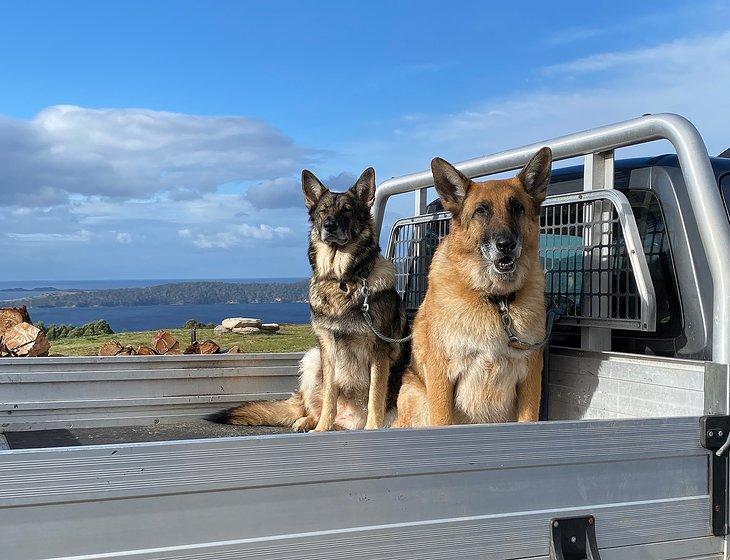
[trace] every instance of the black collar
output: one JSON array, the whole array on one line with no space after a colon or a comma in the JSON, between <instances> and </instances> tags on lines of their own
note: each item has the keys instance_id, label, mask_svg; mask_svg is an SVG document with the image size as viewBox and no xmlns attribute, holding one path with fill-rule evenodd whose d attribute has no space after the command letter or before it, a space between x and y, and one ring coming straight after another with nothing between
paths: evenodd
<instances>
[{"instance_id":1,"label":"black collar","mask_svg":"<svg viewBox=\"0 0 730 560\"><path fill-rule=\"evenodd\" d=\"M495 305L499 305L500 302L504 301L508 304L511 304L516 298L516 292L512 292L505 295L500 295L490 294L485 296L486 300Z\"/></svg>"}]
</instances>

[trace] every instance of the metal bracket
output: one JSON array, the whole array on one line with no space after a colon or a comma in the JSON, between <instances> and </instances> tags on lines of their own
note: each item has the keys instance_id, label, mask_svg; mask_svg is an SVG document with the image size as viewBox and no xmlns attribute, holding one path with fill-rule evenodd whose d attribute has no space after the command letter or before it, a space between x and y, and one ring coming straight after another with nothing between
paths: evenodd
<instances>
[{"instance_id":1,"label":"metal bracket","mask_svg":"<svg viewBox=\"0 0 730 560\"><path fill-rule=\"evenodd\" d=\"M600 560L600 554L596 543L595 530L595 519L592 515L587 517L561 518L551 520L550 560Z\"/></svg>"},{"instance_id":2,"label":"metal bracket","mask_svg":"<svg viewBox=\"0 0 730 560\"><path fill-rule=\"evenodd\" d=\"M700 443L702 447L711 451L710 464L711 515L713 535L718 536L724 536L728 534L728 514L727 510L728 498L728 478L730 474L728 466L728 455L726 451L719 456L716 452L722 448L730 436L730 416L723 415L705 416L700 418Z\"/></svg>"}]
</instances>

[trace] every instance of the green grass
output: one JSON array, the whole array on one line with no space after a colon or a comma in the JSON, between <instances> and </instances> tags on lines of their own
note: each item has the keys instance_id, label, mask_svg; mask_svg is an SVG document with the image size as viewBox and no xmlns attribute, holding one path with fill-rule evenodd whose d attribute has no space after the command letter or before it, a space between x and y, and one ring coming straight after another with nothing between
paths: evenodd
<instances>
[{"instance_id":1,"label":"green grass","mask_svg":"<svg viewBox=\"0 0 730 560\"><path fill-rule=\"evenodd\" d=\"M279 332L274 334L254 334L242 335L231 333L220 335L214 333L212 329L197 329L197 338L200 342L211 338L225 351L233 346L237 345L242 352L287 352L304 351L315 345L315 339L309 325L282 324ZM145 331L67 338L51 341L50 355L63 356L80 356L97 355L101 344L111 340L118 340L123 346L130 345L136 348L142 344L151 346L155 331ZM185 329L166 329L180 342L181 350L185 349L190 341L190 331Z\"/></svg>"}]
</instances>

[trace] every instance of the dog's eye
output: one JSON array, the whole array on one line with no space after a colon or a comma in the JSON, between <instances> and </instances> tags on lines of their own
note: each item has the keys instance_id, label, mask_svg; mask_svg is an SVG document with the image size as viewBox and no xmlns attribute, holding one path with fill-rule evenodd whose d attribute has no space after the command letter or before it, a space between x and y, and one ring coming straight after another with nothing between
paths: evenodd
<instances>
[{"instance_id":1,"label":"dog's eye","mask_svg":"<svg viewBox=\"0 0 730 560\"><path fill-rule=\"evenodd\" d=\"M513 212L519 214L521 214L524 210L524 206L520 202L516 200L512 200L510 203L510 207Z\"/></svg>"},{"instance_id":2,"label":"dog's eye","mask_svg":"<svg viewBox=\"0 0 730 560\"><path fill-rule=\"evenodd\" d=\"M348 207L343 207L342 209L342 213L345 214L351 214L352 212L352 208Z\"/></svg>"},{"instance_id":3,"label":"dog's eye","mask_svg":"<svg viewBox=\"0 0 730 560\"><path fill-rule=\"evenodd\" d=\"M487 213L488 209L485 205L481 205L477 207L475 211L476 214L483 214Z\"/></svg>"}]
</instances>

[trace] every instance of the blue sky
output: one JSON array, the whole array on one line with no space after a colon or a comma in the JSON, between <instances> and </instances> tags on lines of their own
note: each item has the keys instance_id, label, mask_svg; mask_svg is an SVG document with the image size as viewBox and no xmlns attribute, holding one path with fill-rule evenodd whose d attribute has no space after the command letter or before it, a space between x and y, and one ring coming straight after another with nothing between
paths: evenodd
<instances>
[{"instance_id":1,"label":"blue sky","mask_svg":"<svg viewBox=\"0 0 730 560\"><path fill-rule=\"evenodd\" d=\"M672 111L687 115L703 133L711 154L730 146L730 36L726 24L730 10L723 2L339 2L0 2L0 201L0 242L14 264L0 268L0 280L306 276L306 254L306 218L297 181L302 167L310 168L336 188L344 189L369 164L381 179L424 169L436 154L456 161L651 112ZM389 211L390 220L410 210L410 201L399 200ZM660 145L644 148L646 153L668 150Z\"/></svg>"}]
</instances>

